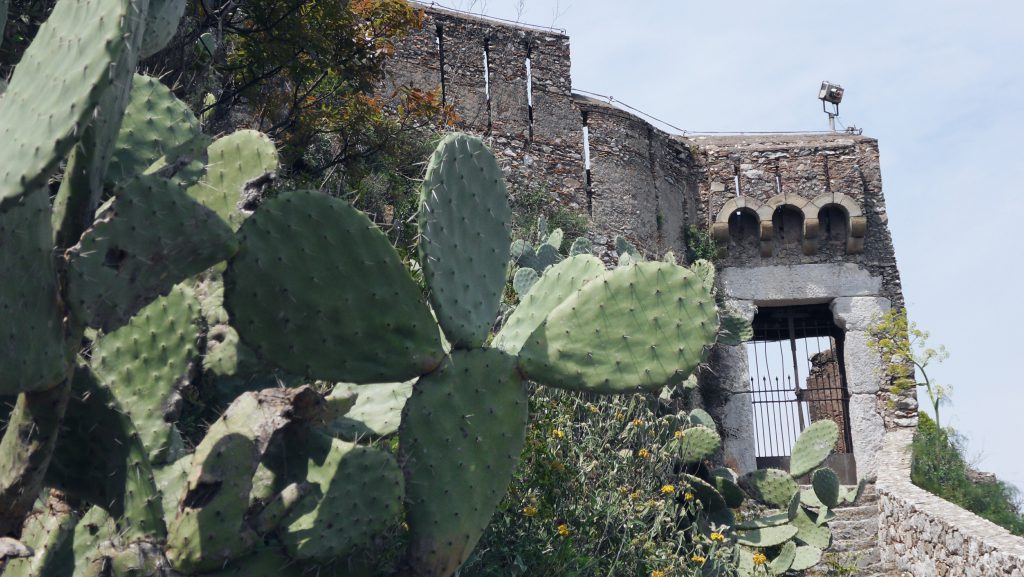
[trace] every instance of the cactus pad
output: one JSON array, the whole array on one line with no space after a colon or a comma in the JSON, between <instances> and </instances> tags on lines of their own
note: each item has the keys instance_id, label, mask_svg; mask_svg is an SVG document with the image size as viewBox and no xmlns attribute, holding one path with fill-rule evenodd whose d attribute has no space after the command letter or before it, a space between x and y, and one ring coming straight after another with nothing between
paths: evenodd
<instances>
[{"instance_id":1,"label":"cactus pad","mask_svg":"<svg viewBox=\"0 0 1024 577\"><path fill-rule=\"evenodd\" d=\"M528 411L527 392L515 370L514 359L496 350L455 351L438 371L422 378L415 385L404 412L399 437L399 453L406 479L406 512L410 530L409 563L417 577L447 577L465 561L481 536L498 504L504 496L524 445Z\"/></svg>"},{"instance_id":2,"label":"cactus pad","mask_svg":"<svg viewBox=\"0 0 1024 577\"><path fill-rule=\"evenodd\" d=\"M694 408L689 414L687 419L691 426L704 426L708 428L715 429L717 426L712 416L704 410L699 408Z\"/></svg>"},{"instance_id":3,"label":"cactus pad","mask_svg":"<svg viewBox=\"0 0 1024 577\"><path fill-rule=\"evenodd\" d=\"M522 267L517 270L513 278L513 288L520 299L525 298L532 288L540 278L536 270L528 267Z\"/></svg>"},{"instance_id":4,"label":"cactus pad","mask_svg":"<svg viewBox=\"0 0 1024 577\"><path fill-rule=\"evenodd\" d=\"M510 252L511 262L516 266L536 269L538 263L536 253L534 247L528 242L517 238L511 245Z\"/></svg>"},{"instance_id":5,"label":"cactus pad","mask_svg":"<svg viewBox=\"0 0 1024 577\"><path fill-rule=\"evenodd\" d=\"M176 518L169 528L167 544L167 558L178 571L186 573L213 570L249 551L256 544L257 534L246 522L253 477L261 458L276 432L293 422L315 418L318 410L322 408L322 397L309 387L295 389L274 389L241 395L209 429L206 435L195 450L186 490L180 502Z\"/></svg>"},{"instance_id":6,"label":"cactus pad","mask_svg":"<svg viewBox=\"0 0 1024 577\"><path fill-rule=\"evenodd\" d=\"M812 476L812 486L815 494L820 502L829 508L833 508L838 504L839 500L840 483L836 473L830 469L826 468L822 468L815 471Z\"/></svg>"},{"instance_id":7,"label":"cactus pad","mask_svg":"<svg viewBox=\"0 0 1024 577\"><path fill-rule=\"evenodd\" d=\"M823 550L830 546L832 537L831 531L828 526L820 526L816 524L815 520L810 517L805 509L801 507L796 515L790 523L797 528L798 532L795 537L798 542Z\"/></svg>"},{"instance_id":8,"label":"cactus pad","mask_svg":"<svg viewBox=\"0 0 1024 577\"><path fill-rule=\"evenodd\" d=\"M795 551L794 555L794 559L789 570L796 572L804 571L813 567L821 561L822 555L822 550L816 547L808 546L798 546Z\"/></svg>"},{"instance_id":9,"label":"cactus pad","mask_svg":"<svg viewBox=\"0 0 1024 577\"><path fill-rule=\"evenodd\" d=\"M738 543L749 546L763 548L776 546L786 542L793 538L798 532L798 528L788 524L779 525L747 530L741 530L736 532L736 539Z\"/></svg>"},{"instance_id":10,"label":"cactus pad","mask_svg":"<svg viewBox=\"0 0 1024 577\"><path fill-rule=\"evenodd\" d=\"M37 577L63 575L68 575L72 572L74 563L72 547L76 518L71 509L61 502L55 510L46 505L41 510L37 509L26 521L20 537L21 542L31 548L33 555L29 557L18 558L5 562L0 559L0 566L5 577Z\"/></svg>"},{"instance_id":11,"label":"cactus pad","mask_svg":"<svg viewBox=\"0 0 1024 577\"><path fill-rule=\"evenodd\" d=\"M592 253L593 249L592 241L585 237L579 237L573 241L569 251L570 256L582 255L588 255Z\"/></svg>"},{"instance_id":12,"label":"cactus pad","mask_svg":"<svg viewBox=\"0 0 1024 577\"><path fill-rule=\"evenodd\" d=\"M790 569L795 559L797 546L794 542L790 541L785 543L775 558L773 559L768 568L771 575L782 575Z\"/></svg>"},{"instance_id":13,"label":"cactus pad","mask_svg":"<svg viewBox=\"0 0 1024 577\"><path fill-rule=\"evenodd\" d=\"M736 475L732 470L725 468L719 468L711 472L711 482L722 496L729 508L736 508L740 507L745 499L745 495L738 485Z\"/></svg>"},{"instance_id":14,"label":"cactus pad","mask_svg":"<svg viewBox=\"0 0 1024 577\"><path fill-rule=\"evenodd\" d=\"M335 387L334 392L347 391L357 395L355 404L348 413L328 424L331 434L345 440L354 442L366 438L376 438L385 437L397 432L401 419L402 410L412 393L413 380L402 383L388 383L365 385L354 385L340 384Z\"/></svg>"},{"instance_id":15,"label":"cactus pad","mask_svg":"<svg viewBox=\"0 0 1024 577\"><path fill-rule=\"evenodd\" d=\"M456 133L443 138L430 158L421 190L419 221L421 262L438 322L455 348L475 348L483 344L496 317L500 300L506 281L506 267L510 254L510 231L511 213L502 171L493 155L478 138Z\"/></svg>"},{"instance_id":16,"label":"cactus pad","mask_svg":"<svg viewBox=\"0 0 1024 577\"><path fill-rule=\"evenodd\" d=\"M728 345L737 346L745 342L753 340L754 336L751 323L734 311L726 309L720 314L721 326L721 331L718 336L718 343Z\"/></svg>"},{"instance_id":17,"label":"cactus pad","mask_svg":"<svg viewBox=\"0 0 1024 577\"><path fill-rule=\"evenodd\" d=\"M0 359L0 395L14 395L24 391L42 390L54 386L64 378L66 371L66 351L63 328L59 311L57 281L52 254L52 238L49 203L46 191L41 189L16 201L8 208L0 211L0 270L4 271L4 281L0 282Z\"/></svg>"},{"instance_id":18,"label":"cactus pad","mask_svg":"<svg viewBox=\"0 0 1024 577\"><path fill-rule=\"evenodd\" d=\"M705 347L713 344L718 325L714 302L700 280L685 268L660 262L648 262L607 272L590 282L555 308L529 338L520 352L520 366L527 377L545 385L590 392L623 393L641 390L652 391L690 374L702 360Z\"/></svg>"},{"instance_id":19,"label":"cactus pad","mask_svg":"<svg viewBox=\"0 0 1024 577\"><path fill-rule=\"evenodd\" d=\"M297 191L283 193L261 205L239 230L241 247L225 274L225 305L243 342L286 371L325 380L361 383L400 382L436 369L443 357L438 328L418 289L384 234L361 213L342 201L317 192Z\"/></svg>"},{"instance_id":20,"label":"cactus pad","mask_svg":"<svg viewBox=\"0 0 1024 577\"><path fill-rule=\"evenodd\" d=\"M543 273L550 267L555 265L563 259L563 258L556 248L549 244L543 244L537 249L536 264L537 270L542 273Z\"/></svg>"},{"instance_id":21,"label":"cactus pad","mask_svg":"<svg viewBox=\"0 0 1024 577\"><path fill-rule=\"evenodd\" d=\"M544 244L551 246L557 251L560 251L564 240L564 233L562 229L556 228L550 233L544 241Z\"/></svg>"},{"instance_id":22,"label":"cactus pad","mask_svg":"<svg viewBox=\"0 0 1024 577\"><path fill-rule=\"evenodd\" d=\"M734 515L724 499L714 487L699 477L683 473L682 478L686 484L686 490L692 493L697 501L701 503L704 511L708 518L715 523L723 525L733 525L735 521Z\"/></svg>"},{"instance_id":23,"label":"cactus pad","mask_svg":"<svg viewBox=\"0 0 1024 577\"><path fill-rule=\"evenodd\" d=\"M319 462L310 462L305 480L320 489L302 498L284 521L279 535L285 547L294 558L326 561L346 555L358 547L370 543L373 539L399 520L403 491L402 473L392 455L379 450L360 446L333 439L327 456Z\"/></svg>"},{"instance_id":24,"label":"cactus pad","mask_svg":"<svg viewBox=\"0 0 1024 577\"><path fill-rule=\"evenodd\" d=\"M205 154L206 139L201 136L198 121L185 103L177 99L171 91L156 78L138 74L133 77L131 92L106 175L108 183L114 184L141 174L152 165L166 156L165 162L176 162L180 159L197 159Z\"/></svg>"},{"instance_id":25,"label":"cactus pad","mask_svg":"<svg viewBox=\"0 0 1024 577\"><path fill-rule=\"evenodd\" d=\"M98 377L112 392L132 420L152 463L162 463L173 457L169 451L178 434L171 419L180 384L187 378L199 335L196 323L200 306L190 290L179 285L166 296L159 298L141 310L125 326L103 336L94 347L91 366Z\"/></svg>"},{"instance_id":26,"label":"cactus pad","mask_svg":"<svg viewBox=\"0 0 1024 577\"><path fill-rule=\"evenodd\" d=\"M789 506L794 494L798 493L799 487L791 476L784 471L773 469L763 469L750 472L740 477L739 484L752 498L767 504L782 508Z\"/></svg>"},{"instance_id":27,"label":"cactus pad","mask_svg":"<svg viewBox=\"0 0 1024 577\"><path fill-rule=\"evenodd\" d=\"M717 432L704 426L695 426L679 432L678 437L669 443L668 448L679 458L681 462L687 464L699 462L709 458L721 447L721 439Z\"/></svg>"},{"instance_id":28,"label":"cactus pad","mask_svg":"<svg viewBox=\"0 0 1024 577\"><path fill-rule=\"evenodd\" d=\"M822 420L813 423L803 431L794 444L791 455L790 472L794 477L800 477L809 473L820 465L825 460L835 447L839 437L839 432L837 424L830 420Z\"/></svg>"},{"instance_id":29,"label":"cactus pad","mask_svg":"<svg viewBox=\"0 0 1024 577\"><path fill-rule=\"evenodd\" d=\"M777 526L789 523L791 520L789 513L784 511L779 513L770 513L754 518L747 519L737 524L735 529L746 530Z\"/></svg>"},{"instance_id":30,"label":"cactus pad","mask_svg":"<svg viewBox=\"0 0 1024 577\"><path fill-rule=\"evenodd\" d=\"M691 263L688 268L701 279L708 291L713 293L715 288L716 269L713 263L704 259L698 259Z\"/></svg>"},{"instance_id":31,"label":"cactus pad","mask_svg":"<svg viewBox=\"0 0 1024 577\"><path fill-rule=\"evenodd\" d=\"M201 203L214 211L236 231L240 227L246 216L240 209L240 205L247 197L249 191L255 191L277 171L279 163L276 147L266 135L252 130L240 130L214 141L208 148L206 175L197 183L189 188L188 193Z\"/></svg>"},{"instance_id":32,"label":"cactus pad","mask_svg":"<svg viewBox=\"0 0 1024 577\"><path fill-rule=\"evenodd\" d=\"M157 296L168 293L175 284L231 256L238 246L229 228L214 214L188 197L178 183L153 176L144 176L124 184L111 204L98 215L94 224L71 251L68 274L68 294L72 311L90 326L102 328L109 332L126 323L130 317Z\"/></svg>"},{"instance_id":33,"label":"cactus pad","mask_svg":"<svg viewBox=\"0 0 1024 577\"><path fill-rule=\"evenodd\" d=\"M147 58L165 47L175 34L177 30L179 21L184 12L187 3L186 0L150 0L147 15L145 30L141 47L141 58Z\"/></svg>"},{"instance_id":34,"label":"cactus pad","mask_svg":"<svg viewBox=\"0 0 1024 577\"><path fill-rule=\"evenodd\" d=\"M0 175L0 209L6 210L11 202L44 186L70 150L84 125L92 116L102 94L109 86L114 63L127 48L122 23L136 7L129 1L83 0L75 2L58 2L50 16L39 29L34 40L25 52L0 103L0 156L5 160Z\"/></svg>"},{"instance_id":35,"label":"cactus pad","mask_svg":"<svg viewBox=\"0 0 1024 577\"><path fill-rule=\"evenodd\" d=\"M493 346L512 354L517 354L530 335L544 320L552 310L590 281L600 276L605 270L601 260L587 254L568 258L547 271L530 292L523 299L493 341Z\"/></svg>"}]
</instances>

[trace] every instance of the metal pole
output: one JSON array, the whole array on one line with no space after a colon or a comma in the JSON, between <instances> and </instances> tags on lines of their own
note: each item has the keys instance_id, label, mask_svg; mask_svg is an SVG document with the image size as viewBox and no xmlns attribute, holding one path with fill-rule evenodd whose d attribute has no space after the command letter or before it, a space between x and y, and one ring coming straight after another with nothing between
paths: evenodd
<instances>
[{"instance_id":1,"label":"metal pole","mask_svg":"<svg viewBox=\"0 0 1024 577\"><path fill-rule=\"evenodd\" d=\"M789 314L788 319L789 338L791 346L791 350L794 374L794 389L797 402L797 411L799 419L799 424L801 433L805 428L805 422L801 404L802 393L800 387L799 373L795 333L795 326L793 316Z\"/></svg>"}]
</instances>

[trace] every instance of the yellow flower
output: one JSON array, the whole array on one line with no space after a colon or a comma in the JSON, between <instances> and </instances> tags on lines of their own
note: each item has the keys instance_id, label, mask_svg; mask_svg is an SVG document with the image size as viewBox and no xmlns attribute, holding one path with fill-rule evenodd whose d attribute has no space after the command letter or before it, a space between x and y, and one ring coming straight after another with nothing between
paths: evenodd
<instances>
[{"instance_id":1,"label":"yellow flower","mask_svg":"<svg viewBox=\"0 0 1024 577\"><path fill-rule=\"evenodd\" d=\"M756 565L763 565L767 563L767 558L762 552L758 552L753 555L753 563Z\"/></svg>"},{"instance_id":2,"label":"yellow flower","mask_svg":"<svg viewBox=\"0 0 1024 577\"><path fill-rule=\"evenodd\" d=\"M719 532L712 532L710 536L710 540L713 541L724 541L725 538L723 534Z\"/></svg>"},{"instance_id":3,"label":"yellow flower","mask_svg":"<svg viewBox=\"0 0 1024 577\"><path fill-rule=\"evenodd\" d=\"M690 492L686 492L685 494L684 492L684 500L687 501L691 501L694 499L694 495Z\"/></svg>"},{"instance_id":4,"label":"yellow flower","mask_svg":"<svg viewBox=\"0 0 1024 577\"><path fill-rule=\"evenodd\" d=\"M624 420L625 416L622 412L617 411L614 415L614 417L617 421L621 421L620 422Z\"/></svg>"},{"instance_id":5,"label":"yellow flower","mask_svg":"<svg viewBox=\"0 0 1024 577\"><path fill-rule=\"evenodd\" d=\"M646 459L650 457L650 453L646 448L642 448L637 452L637 456L643 459Z\"/></svg>"},{"instance_id":6,"label":"yellow flower","mask_svg":"<svg viewBox=\"0 0 1024 577\"><path fill-rule=\"evenodd\" d=\"M562 430L558 429L554 429L552 432L552 437L560 439L564 438L565 434Z\"/></svg>"},{"instance_id":7,"label":"yellow flower","mask_svg":"<svg viewBox=\"0 0 1024 577\"><path fill-rule=\"evenodd\" d=\"M534 517L538 513L538 509L533 506L525 506L522 511L525 516L530 517Z\"/></svg>"},{"instance_id":8,"label":"yellow flower","mask_svg":"<svg viewBox=\"0 0 1024 577\"><path fill-rule=\"evenodd\" d=\"M596 413L598 412L598 408L593 404L589 404L588 403L587 408L590 413Z\"/></svg>"},{"instance_id":9,"label":"yellow flower","mask_svg":"<svg viewBox=\"0 0 1024 577\"><path fill-rule=\"evenodd\" d=\"M684 438L685 436L685 431L679 430L674 432L674 435L675 439L680 440Z\"/></svg>"},{"instance_id":10,"label":"yellow flower","mask_svg":"<svg viewBox=\"0 0 1024 577\"><path fill-rule=\"evenodd\" d=\"M639 500L642 496L641 492L639 490L635 490L630 494L630 498L634 500Z\"/></svg>"},{"instance_id":11,"label":"yellow flower","mask_svg":"<svg viewBox=\"0 0 1024 577\"><path fill-rule=\"evenodd\" d=\"M619 493L624 495L629 493L630 492L628 487L624 486L620 486L618 489Z\"/></svg>"},{"instance_id":12,"label":"yellow flower","mask_svg":"<svg viewBox=\"0 0 1024 577\"><path fill-rule=\"evenodd\" d=\"M675 488L674 486L670 484L666 484L661 487L660 491L661 493L666 495L671 494L675 492Z\"/></svg>"},{"instance_id":13,"label":"yellow flower","mask_svg":"<svg viewBox=\"0 0 1024 577\"><path fill-rule=\"evenodd\" d=\"M691 561L692 561L701 565L702 565L706 562L706 558L704 556L698 555L694 555L691 557Z\"/></svg>"},{"instance_id":14,"label":"yellow flower","mask_svg":"<svg viewBox=\"0 0 1024 577\"><path fill-rule=\"evenodd\" d=\"M635 427L641 427L643 423L641 419L637 418L632 421L632 425Z\"/></svg>"},{"instance_id":15,"label":"yellow flower","mask_svg":"<svg viewBox=\"0 0 1024 577\"><path fill-rule=\"evenodd\" d=\"M665 577L665 572L658 570L653 570L651 573L651 577Z\"/></svg>"},{"instance_id":16,"label":"yellow flower","mask_svg":"<svg viewBox=\"0 0 1024 577\"><path fill-rule=\"evenodd\" d=\"M570 534L570 530L567 524L562 524L558 525L557 530L561 537L566 537Z\"/></svg>"},{"instance_id":17,"label":"yellow flower","mask_svg":"<svg viewBox=\"0 0 1024 577\"><path fill-rule=\"evenodd\" d=\"M551 465L552 469L556 471L561 471L565 469L565 465L560 461L556 460L551 463Z\"/></svg>"}]
</instances>

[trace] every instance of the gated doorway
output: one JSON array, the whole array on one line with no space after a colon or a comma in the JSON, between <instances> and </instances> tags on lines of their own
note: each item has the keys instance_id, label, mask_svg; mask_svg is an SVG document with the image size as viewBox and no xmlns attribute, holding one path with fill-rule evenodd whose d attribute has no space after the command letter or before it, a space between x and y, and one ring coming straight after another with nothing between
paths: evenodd
<instances>
[{"instance_id":1,"label":"gated doorway","mask_svg":"<svg viewBox=\"0 0 1024 577\"><path fill-rule=\"evenodd\" d=\"M801 432L813 422L828 419L836 423L841 433L836 452L827 462L837 473L843 484L857 483L850 426L849 396L846 384L843 348L843 332L835 324L828 304L783 307L761 307L753 320L754 339L746 344L748 359L757 468L779 468L788 470L792 446Z\"/></svg>"}]
</instances>

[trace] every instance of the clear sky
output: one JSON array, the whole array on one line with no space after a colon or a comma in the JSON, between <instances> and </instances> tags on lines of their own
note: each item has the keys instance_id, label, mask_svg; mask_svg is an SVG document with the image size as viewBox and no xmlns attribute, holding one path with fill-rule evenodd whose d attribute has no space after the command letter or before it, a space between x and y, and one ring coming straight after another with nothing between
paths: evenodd
<instances>
[{"instance_id":1,"label":"clear sky","mask_svg":"<svg viewBox=\"0 0 1024 577\"><path fill-rule=\"evenodd\" d=\"M1024 392L1014 359L1024 357L1022 285L1024 201L1021 138L1024 126L1024 1L963 0L830 2L802 0L693 1L685 0L449 0L446 5L488 15L566 29L571 38L573 87L608 95L689 131L826 130L827 120L816 97L820 82L827 79L846 87L840 120L879 140L888 214L910 317L931 333L934 344L946 344L951 357L930 374L954 388L952 404L943 409L943 420L969 437L969 455L979 458L979 466L1024 489L1024 460L1019 442L1024 441Z\"/></svg>"}]
</instances>

